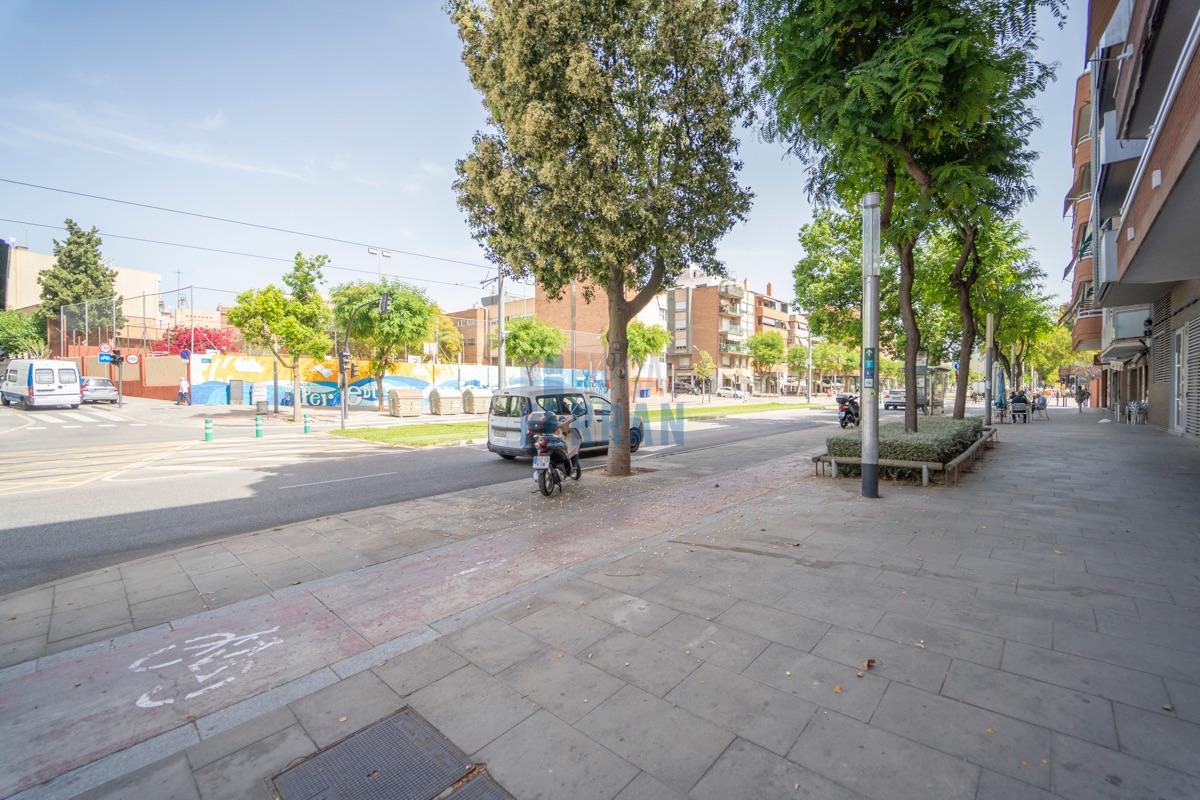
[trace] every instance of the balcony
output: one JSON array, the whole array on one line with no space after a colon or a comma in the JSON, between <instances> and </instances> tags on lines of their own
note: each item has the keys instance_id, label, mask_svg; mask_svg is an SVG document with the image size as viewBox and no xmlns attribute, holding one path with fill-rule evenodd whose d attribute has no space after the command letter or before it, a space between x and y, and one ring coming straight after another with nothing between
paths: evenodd
<instances>
[{"instance_id":1,"label":"balcony","mask_svg":"<svg viewBox=\"0 0 1200 800\"><path fill-rule=\"evenodd\" d=\"M725 281L720 283L719 288L719 294L723 296L735 298L741 301L745 296L745 289L741 286L733 282Z\"/></svg>"},{"instance_id":2,"label":"balcony","mask_svg":"<svg viewBox=\"0 0 1200 800\"><path fill-rule=\"evenodd\" d=\"M728 338L737 340L744 339L747 334L747 329L740 325L722 325L719 329L720 333Z\"/></svg>"},{"instance_id":3,"label":"balcony","mask_svg":"<svg viewBox=\"0 0 1200 800\"><path fill-rule=\"evenodd\" d=\"M726 340L720 342L719 348L721 353L746 354L750 351L746 345Z\"/></svg>"},{"instance_id":4,"label":"balcony","mask_svg":"<svg viewBox=\"0 0 1200 800\"><path fill-rule=\"evenodd\" d=\"M1103 315L1102 310L1088 307L1077 310L1072 330L1072 346L1075 351L1099 349L1101 344Z\"/></svg>"},{"instance_id":5,"label":"balcony","mask_svg":"<svg viewBox=\"0 0 1200 800\"><path fill-rule=\"evenodd\" d=\"M1071 297L1078 297L1080 286L1085 283L1092 283L1094 275L1094 259L1089 255L1075 260Z\"/></svg>"},{"instance_id":6,"label":"balcony","mask_svg":"<svg viewBox=\"0 0 1200 800\"><path fill-rule=\"evenodd\" d=\"M735 302L733 303L721 303L719 307L719 314L725 316L740 317L741 315L740 305Z\"/></svg>"},{"instance_id":7,"label":"balcony","mask_svg":"<svg viewBox=\"0 0 1200 800\"><path fill-rule=\"evenodd\" d=\"M1131 308L1124 308L1106 311L1103 320L1101 361L1110 361L1127 359L1145 350L1144 338L1147 320L1152 317L1151 306L1144 305Z\"/></svg>"},{"instance_id":8,"label":"balcony","mask_svg":"<svg viewBox=\"0 0 1200 800\"><path fill-rule=\"evenodd\" d=\"M1118 215L1134 178L1138 162L1145 150L1146 140L1142 139L1126 140L1117 138L1116 111L1109 111L1104 116L1104 122L1099 141L1099 175L1097 186L1100 219L1104 220Z\"/></svg>"}]
</instances>

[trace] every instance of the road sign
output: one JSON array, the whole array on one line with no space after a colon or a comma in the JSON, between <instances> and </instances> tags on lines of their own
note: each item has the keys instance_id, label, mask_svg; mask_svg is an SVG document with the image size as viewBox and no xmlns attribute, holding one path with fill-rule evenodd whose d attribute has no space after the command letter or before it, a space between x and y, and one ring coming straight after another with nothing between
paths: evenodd
<instances>
[{"instance_id":1,"label":"road sign","mask_svg":"<svg viewBox=\"0 0 1200 800\"><path fill-rule=\"evenodd\" d=\"M99 352L103 354L107 354L112 352L112 345L108 343L101 343L99 346Z\"/></svg>"},{"instance_id":2,"label":"road sign","mask_svg":"<svg viewBox=\"0 0 1200 800\"><path fill-rule=\"evenodd\" d=\"M132 365L137 365L140 361L140 356L136 354L130 354L125 358L125 362Z\"/></svg>"},{"instance_id":3,"label":"road sign","mask_svg":"<svg viewBox=\"0 0 1200 800\"><path fill-rule=\"evenodd\" d=\"M114 363L115 358L111 352L103 351L99 353L98 358L99 363Z\"/></svg>"},{"instance_id":4,"label":"road sign","mask_svg":"<svg viewBox=\"0 0 1200 800\"><path fill-rule=\"evenodd\" d=\"M185 349L181 349L180 354L181 359L186 361L190 359L191 353L190 349L183 348Z\"/></svg>"}]
</instances>

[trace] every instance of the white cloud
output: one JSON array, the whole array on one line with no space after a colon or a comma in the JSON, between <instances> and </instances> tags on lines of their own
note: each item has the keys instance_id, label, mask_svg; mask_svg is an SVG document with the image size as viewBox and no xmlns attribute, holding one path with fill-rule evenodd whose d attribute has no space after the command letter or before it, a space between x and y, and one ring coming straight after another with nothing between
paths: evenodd
<instances>
[{"instance_id":1,"label":"white cloud","mask_svg":"<svg viewBox=\"0 0 1200 800\"><path fill-rule=\"evenodd\" d=\"M424 175L432 177L438 177L447 174L449 170L446 166L431 161L426 159L421 159L419 166L420 170Z\"/></svg>"},{"instance_id":2,"label":"white cloud","mask_svg":"<svg viewBox=\"0 0 1200 800\"><path fill-rule=\"evenodd\" d=\"M219 110L213 114L209 114L204 116L198 126L201 130L210 131L218 131L223 130L226 126L226 120L223 111Z\"/></svg>"},{"instance_id":3,"label":"white cloud","mask_svg":"<svg viewBox=\"0 0 1200 800\"><path fill-rule=\"evenodd\" d=\"M335 154L327 163L328 169L334 172L342 172L348 165L348 160L346 156L339 154Z\"/></svg>"}]
</instances>

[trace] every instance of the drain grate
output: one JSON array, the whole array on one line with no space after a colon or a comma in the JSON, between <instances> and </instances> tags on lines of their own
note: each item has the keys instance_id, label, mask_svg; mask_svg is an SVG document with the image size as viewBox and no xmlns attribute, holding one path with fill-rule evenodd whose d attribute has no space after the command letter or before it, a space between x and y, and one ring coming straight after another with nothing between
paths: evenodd
<instances>
[{"instance_id":1,"label":"drain grate","mask_svg":"<svg viewBox=\"0 0 1200 800\"><path fill-rule=\"evenodd\" d=\"M363 730L275 777L274 782L282 800L431 800L469 773L472 767L466 756L412 709L406 708L396 714ZM489 800L508 797L502 790L497 794L463 795L462 790L479 782L477 778L452 795Z\"/></svg>"}]
</instances>

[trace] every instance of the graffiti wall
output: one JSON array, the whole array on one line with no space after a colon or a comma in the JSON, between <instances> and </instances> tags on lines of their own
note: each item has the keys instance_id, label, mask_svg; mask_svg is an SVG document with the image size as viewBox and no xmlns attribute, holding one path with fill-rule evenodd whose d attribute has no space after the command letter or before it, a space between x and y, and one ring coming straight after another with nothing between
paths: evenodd
<instances>
[{"instance_id":1,"label":"graffiti wall","mask_svg":"<svg viewBox=\"0 0 1200 800\"><path fill-rule=\"evenodd\" d=\"M192 356L190 379L194 404L247 405L259 399L273 401L273 359L269 357L214 353ZM384 394L393 389L413 389L421 391L426 403L434 387L464 389L468 387L498 388L498 369L494 366L448 364L441 365L404 363L396 366L384 379ZM300 383L299 392L302 405L317 407L337 407L341 403L336 360L301 359L299 375ZM604 390L606 385L604 371L535 368L533 372L533 385L563 386ZM352 382L347 390L349 406L375 406L378 401L377 383L373 377L366 377L367 363L360 360L357 364L360 377ZM296 394L290 370L278 367L279 400L282 405L291 405ZM526 385L530 383L525 368L507 367L506 384L511 387ZM642 381L662 379L649 365L642 375Z\"/></svg>"}]
</instances>

